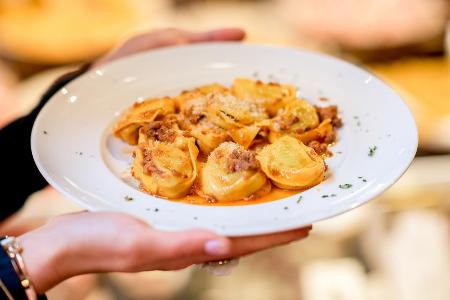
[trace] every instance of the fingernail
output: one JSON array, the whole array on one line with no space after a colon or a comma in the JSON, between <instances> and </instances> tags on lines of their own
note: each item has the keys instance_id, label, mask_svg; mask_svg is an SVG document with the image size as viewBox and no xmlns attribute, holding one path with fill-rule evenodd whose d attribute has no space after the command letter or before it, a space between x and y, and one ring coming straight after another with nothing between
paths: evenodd
<instances>
[{"instance_id":1,"label":"fingernail","mask_svg":"<svg viewBox=\"0 0 450 300\"><path fill-rule=\"evenodd\" d=\"M206 252L207 253L211 255L224 255L228 253L229 249L228 245L223 241L221 240L210 240L206 242L204 248Z\"/></svg>"}]
</instances>

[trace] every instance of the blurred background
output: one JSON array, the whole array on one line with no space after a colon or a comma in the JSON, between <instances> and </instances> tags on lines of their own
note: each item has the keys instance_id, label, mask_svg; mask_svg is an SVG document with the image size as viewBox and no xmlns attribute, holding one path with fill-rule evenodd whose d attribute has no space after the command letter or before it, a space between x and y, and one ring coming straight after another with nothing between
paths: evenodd
<instances>
[{"instance_id":1,"label":"blurred background","mask_svg":"<svg viewBox=\"0 0 450 300\"><path fill-rule=\"evenodd\" d=\"M391 84L409 105L417 120L420 135L419 152L410 169L390 190L369 204L344 215L315 224L310 238L301 242L267 251L241 260L240 266L229 276L221 277L212 276L196 267L177 272L150 272L132 275L117 274L80 276L66 281L49 292L49 299L73 300L139 299L176 300L285 300L297 299L304 300L450 300L450 21L450 0L221 0L0 0L0 126L27 112L35 105L43 91L60 75L103 54L130 35L145 30L166 27L200 30L221 26L238 26L247 30L247 43L274 44L323 52L349 60L371 71ZM80 209L50 188L31 196L24 208L14 217L1 224L1 230L14 235L44 223L51 216Z\"/></svg>"}]
</instances>

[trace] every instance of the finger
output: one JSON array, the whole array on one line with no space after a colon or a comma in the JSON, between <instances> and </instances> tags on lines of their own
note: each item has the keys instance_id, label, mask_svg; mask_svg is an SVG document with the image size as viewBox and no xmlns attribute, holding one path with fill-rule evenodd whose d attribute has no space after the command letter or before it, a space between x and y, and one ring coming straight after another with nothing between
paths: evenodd
<instances>
[{"instance_id":1,"label":"finger","mask_svg":"<svg viewBox=\"0 0 450 300\"><path fill-rule=\"evenodd\" d=\"M203 32L197 32L189 34L189 41L194 43L198 42L217 41L240 41L244 39L245 35L245 31L239 28L224 28Z\"/></svg>"},{"instance_id":2,"label":"finger","mask_svg":"<svg viewBox=\"0 0 450 300\"><path fill-rule=\"evenodd\" d=\"M167 264L168 270L172 270L181 269L194 264L198 264L211 261L224 259L232 257L239 257L276 246L286 244L307 237L312 227L309 226L304 228L285 232L266 235L237 238L231 238L231 250L226 254L213 257L210 255L200 254L202 255L191 256L187 258L180 258L174 259Z\"/></svg>"},{"instance_id":3,"label":"finger","mask_svg":"<svg viewBox=\"0 0 450 300\"><path fill-rule=\"evenodd\" d=\"M117 47L111 52L96 63L98 66L106 62L115 60L115 59L137 53L152 49L164 47L174 45L187 43L189 33L185 31L171 28L166 28L168 29L163 29L151 31L136 35L128 39L122 44Z\"/></svg>"},{"instance_id":4,"label":"finger","mask_svg":"<svg viewBox=\"0 0 450 300\"><path fill-rule=\"evenodd\" d=\"M142 51L147 49L158 48L173 45L213 41L237 41L241 40L245 37L245 33L242 29L234 28L225 28L202 32L192 32L176 29L169 28L156 31L149 32L135 37L132 42L133 46Z\"/></svg>"},{"instance_id":5,"label":"finger","mask_svg":"<svg viewBox=\"0 0 450 300\"><path fill-rule=\"evenodd\" d=\"M137 35L129 39L123 44L115 49L92 65L92 67L99 66L107 62L110 62L118 58L152 49L175 45L212 41L237 41L241 40L245 37L245 33L242 29L234 28L225 28L202 32L190 32L182 30L170 28L157 30Z\"/></svg>"},{"instance_id":6,"label":"finger","mask_svg":"<svg viewBox=\"0 0 450 300\"><path fill-rule=\"evenodd\" d=\"M172 29L165 29L163 30L152 31L137 35L127 40L122 46L118 47L118 50L121 52L120 55L126 55L144 51L146 50L164 47L177 44L184 43L187 41L186 33L180 30Z\"/></svg>"},{"instance_id":7,"label":"finger","mask_svg":"<svg viewBox=\"0 0 450 300\"><path fill-rule=\"evenodd\" d=\"M310 226L303 228L284 232L258 236L246 237L232 238L231 253L232 257L242 256L265 249L280 245L283 245L295 241L302 239L308 236L309 232L313 227Z\"/></svg>"},{"instance_id":8,"label":"finger","mask_svg":"<svg viewBox=\"0 0 450 300\"><path fill-rule=\"evenodd\" d=\"M206 256L212 259L220 256L229 255L231 247L231 243L229 239L204 230L190 230L192 231L178 232L170 232L154 231L153 237L158 252L161 253L161 258L165 260L172 260L176 259L183 260L186 258L192 258L200 256Z\"/></svg>"}]
</instances>

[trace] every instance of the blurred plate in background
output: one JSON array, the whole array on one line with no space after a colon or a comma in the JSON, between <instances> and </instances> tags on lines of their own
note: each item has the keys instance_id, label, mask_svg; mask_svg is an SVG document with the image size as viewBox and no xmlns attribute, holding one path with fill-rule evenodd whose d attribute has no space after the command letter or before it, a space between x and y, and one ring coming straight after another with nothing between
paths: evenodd
<instances>
[{"instance_id":1,"label":"blurred plate in background","mask_svg":"<svg viewBox=\"0 0 450 300\"><path fill-rule=\"evenodd\" d=\"M47 0L27 1L0 1L0 55L14 61L30 63L41 65L51 65L85 61L93 58L109 50L123 34L127 33L139 20L139 11L135 0L87 0L69 1Z\"/></svg>"}]
</instances>

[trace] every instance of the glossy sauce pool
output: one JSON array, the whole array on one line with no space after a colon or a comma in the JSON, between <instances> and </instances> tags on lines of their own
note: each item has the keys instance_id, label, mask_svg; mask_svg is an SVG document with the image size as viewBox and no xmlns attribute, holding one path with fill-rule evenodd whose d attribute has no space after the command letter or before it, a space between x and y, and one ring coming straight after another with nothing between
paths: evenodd
<instances>
[{"instance_id":1,"label":"glossy sauce pool","mask_svg":"<svg viewBox=\"0 0 450 300\"><path fill-rule=\"evenodd\" d=\"M294 195L303 191L301 190L289 190L281 189L276 187L272 187L271 191L265 195L249 199L238 200L225 202L216 202L214 203L209 201L205 198L197 195L188 195L184 197L178 199L174 199L170 201L172 201L198 205L217 206L236 206L258 204L268 202L280 199Z\"/></svg>"}]
</instances>

